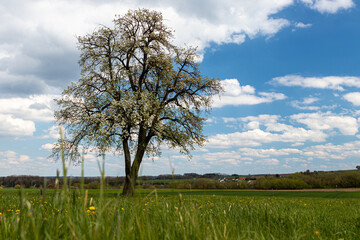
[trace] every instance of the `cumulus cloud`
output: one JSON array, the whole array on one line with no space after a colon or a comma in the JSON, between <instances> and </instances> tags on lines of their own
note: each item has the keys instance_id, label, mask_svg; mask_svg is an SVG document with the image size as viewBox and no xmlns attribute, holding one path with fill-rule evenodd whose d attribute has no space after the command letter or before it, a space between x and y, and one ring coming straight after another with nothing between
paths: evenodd
<instances>
[{"instance_id":1,"label":"cumulus cloud","mask_svg":"<svg viewBox=\"0 0 360 240\"><path fill-rule=\"evenodd\" d=\"M277 77L272 79L271 84L287 86L289 87L296 86L306 88L329 89L343 91L345 87L353 87L360 88L360 77L348 76L341 77L341 76L314 77L305 77L298 75L285 75L287 76Z\"/></svg>"},{"instance_id":2,"label":"cumulus cloud","mask_svg":"<svg viewBox=\"0 0 360 240\"><path fill-rule=\"evenodd\" d=\"M45 143L47 144L43 144L40 148L41 150L45 150L49 151L52 150L52 149L54 145L55 144L49 143Z\"/></svg>"},{"instance_id":3,"label":"cumulus cloud","mask_svg":"<svg viewBox=\"0 0 360 240\"><path fill-rule=\"evenodd\" d=\"M0 136L9 136L13 137L26 136L32 136L36 129L35 128L35 124L33 121L25 120L18 118L11 116L13 115L5 114L1 114L0 112L0 123L1 121L0 128Z\"/></svg>"},{"instance_id":4,"label":"cumulus cloud","mask_svg":"<svg viewBox=\"0 0 360 240\"><path fill-rule=\"evenodd\" d=\"M280 119L280 115L273 115L265 114L261 114L257 116L250 116L239 118L237 120L245 122L252 122L254 121L262 123L260 124L271 123L275 123Z\"/></svg>"},{"instance_id":5,"label":"cumulus cloud","mask_svg":"<svg viewBox=\"0 0 360 240\"><path fill-rule=\"evenodd\" d=\"M308 28L312 26L312 24L308 23L310 24L306 24L301 22L297 22L296 24L295 22L295 27L298 28Z\"/></svg>"},{"instance_id":6,"label":"cumulus cloud","mask_svg":"<svg viewBox=\"0 0 360 240\"><path fill-rule=\"evenodd\" d=\"M15 152L8 150L10 151L0 152L0 158L1 162L6 163L4 164L8 167L21 164L31 161L30 157L26 155L22 155ZM5 167L4 165L1 167Z\"/></svg>"},{"instance_id":7,"label":"cumulus cloud","mask_svg":"<svg viewBox=\"0 0 360 240\"><path fill-rule=\"evenodd\" d=\"M285 120L276 115L267 115L251 116L240 118L223 118L224 123L241 124L243 131L241 131L225 134L217 134L209 138L208 146L216 148L226 148L248 146L257 147L267 143L276 142L283 142L292 143L292 146L301 146L305 142L321 142L326 141L328 134L327 132L337 129L342 135L354 135L358 132L359 124L355 117L338 115L330 112L323 113L317 112L319 113L302 113L289 116L291 120L305 125L307 128L297 127L279 121ZM317 100L315 99L308 99L306 102L310 103Z\"/></svg>"},{"instance_id":8,"label":"cumulus cloud","mask_svg":"<svg viewBox=\"0 0 360 240\"><path fill-rule=\"evenodd\" d=\"M259 129L261 125L276 123L280 118L280 116L278 115L260 114L262 115L254 116L249 116L236 119L233 119L234 122L239 121L244 123L244 128L247 129Z\"/></svg>"},{"instance_id":9,"label":"cumulus cloud","mask_svg":"<svg viewBox=\"0 0 360 240\"><path fill-rule=\"evenodd\" d=\"M280 161L278 159L272 158L270 159L263 159L256 161L257 164L272 165L279 165Z\"/></svg>"},{"instance_id":10,"label":"cumulus cloud","mask_svg":"<svg viewBox=\"0 0 360 240\"><path fill-rule=\"evenodd\" d=\"M125 1L94 1L82 0L78 1L62 0L57 1L41 0L35 0L30 2L4 1L0 3L0 19L2 23L0 27L0 90L9 95L19 95L44 94L55 89L59 90L80 76L77 62L79 53L76 48L76 36L80 36L93 31L100 24L111 26L115 14L124 14L130 9L148 8L162 12L167 25L175 30L175 42L180 45L198 45L199 53L203 54L208 46L212 43L221 44L235 43L240 44L247 40L260 36L270 37L291 24L289 20L275 15L282 10L294 4L294 0L259 0L255 2L251 0L239 1L234 0L218 1L168 1L156 0L151 2L143 0ZM340 9L347 9L355 5L351 0L321 0L317 1L307 0L301 0L308 6L319 11L333 13ZM298 28L308 27L311 25L299 22L294 25Z\"/></svg>"},{"instance_id":11,"label":"cumulus cloud","mask_svg":"<svg viewBox=\"0 0 360 240\"><path fill-rule=\"evenodd\" d=\"M350 102L354 105L356 106L360 106L360 92L350 92L352 93L348 93L343 96L344 99Z\"/></svg>"},{"instance_id":12,"label":"cumulus cloud","mask_svg":"<svg viewBox=\"0 0 360 240\"><path fill-rule=\"evenodd\" d=\"M304 163L301 168L309 168L309 164L316 161L323 160L327 161L327 165L332 164L330 165L341 167L339 161L359 157L360 155L360 141L355 141L337 145L330 143L314 145L303 149L291 148L256 148L244 147L237 150L224 150L213 152L197 154L194 157L196 164L201 163L207 166L213 167L221 164L222 169L226 169L226 166L232 166L241 165L243 166L252 164L261 170L263 165L279 165L281 161L285 163L284 167L289 168L298 169L294 164L298 165L300 163Z\"/></svg>"},{"instance_id":13,"label":"cumulus cloud","mask_svg":"<svg viewBox=\"0 0 360 240\"><path fill-rule=\"evenodd\" d=\"M79 70L77 66L78 53L76 49L76 35L83 35L92 31L100 24L110 25L115 14L123 14L129 9L148 8L161 11L167 24L175 30L175 41L179 44L195 45L199 47L199 52L203 53L210 43L224 44L229 43L242 44L247 38L254 38L258 36L271 36L290 24L288 20L273 15L295 3L291 0L279 0L241 1L228 0L224 1L184 1L180 2L172 1L154 1L150 2L142 0L132 1L72 1L64 0L54 2L37 0L20 4L15 1L3 2L0 6L0 21L5 24L0 25L0 77L5 87L13 93L41 94L50 86L62 88L72 80L77 79ZM32 78L35 83L29 88L19 87L21 83ZM324 5L323 1L305 3L313 8ZM332 8L351 7L351 4L335 3ZM307 27L310 25L298 22L295 27ZM9 82L14 78L18 78L13 84ZM325 9L323 6L318 9ZM29 92L32 88L33 92Z\"/></svg>"},{"instance_id":14,"label":"cumulus cloud","mask_svg":"<svg viewBox=\"0 0 360 240\"><path fill-rule=\"evenodd\" d=\"M300 0L312 9L316 10L322 13L335 13L341 10L345 10L351 8L355 6L355 3L351 0Z\"/></svg>"},{"instance_id":15,"label":"cumulus cloud","mask_svg":"<svg viewBox=\"0 0 360 240\"><path fill-rule=\"evenodd\" d=\"M276 100L282 100L286 98L285 94L280 93L268 92L270 93L265 92L261 92L256 94L255 88L249 85L241 86L237 79L227 79L221 80L221 84L223 87L225 92L220 96L213 96L213 107L216 108L222 107L227 105L231 105L235 106L240 105L254 105L264 103L268 103L272 102Z\"/></svg>"},{"instance_id":16,"label":"cumulus cloud","mask_svg":"<svg viewBox=\"0 0 360 240\"><path fill-rule=\"evenodd\" d=\"M235 163L240 161L240 155L235 151L225 151L223 152L213 152L202 154L201 155L201 159L204 160L211 162L211 163L219 161L219 160L224 161ZM199 161L199 158L198 159Z\"/></svg>"},{"instance_id":17,"label":"cumulus cloud","mask_svg":"<svg viewBox=\"0 0 360 240\"><path fill-rule=\"evenodd\" d=\"M219 2L215 1L150 1L139 0L131 1L71 1L67 0L53 1L34 0L30 2L22 2L12 1L0 3L0 21L4 24L0 26L0 84L8 94L42 94L50 87L62 88L79 77L79 69L77 63L79 53L76 48L76 36L83 35L92 31L101 24L111 26L115 14L124 14L130 9L148 8L162 11L166 24L175 30L175 43L182 45L186 44L198 46L199 52L204 53L205 48L213 42L219 44L235 43L240 44L245 41L246 37L253 38L257 36L271 36L275 34L281 29L289 25L289 20L272 16L294 2L290 0L272 1L262 0L255 3L251 1L235 1L231 0ZM32 85L27 84L31 79Z\"/></svg>"},{"instance_id":18,"label":"cumulus cloud","mask_svg":"<svg viewBox=\"0 0 360 240\"><path fill-rule=\"evenodd\" d=\"M254 129L242 132L237 132L226 134L217 134L213 136L209 137L207 146L215 148L228 148L235 147L250 146L255 147L260 146L265 143L278 142L303 142L307 141L316 142L321 142L326 140L327 135L321 131L307 130L303 128L296 128L292 126L283 124L281 128L275 129L277 128L267 129L268 130L275 130L279 132L274 132L266 131L259 129Z\"/></svg>"},{"instance_id":19,"label":"cumulus cloud","mask_svg":"<svg viewBox=\"0 0 360 240\"><path fill-rule=\"evenodd\" d=\"M36 121L49 122L54 120L54 113L55 105L53 99L58 96L50 95L31 95L33 96L26 97L0 98L0 114L5 114L13 116L14 118L18 118L26 120Z\"/></svg>"},{"instance_id":20,"label":"cumulus cloud","mask_svg":"<svg viewBox=\"0 0 360 240\"><path fill-rule=\"evenodd\" d=\"M311 97L307 97L309 98L304 98L303 101L298 101L296 100L291 102L291 105L296 108L298 109L305 110L318 110L321 108L317 106L309 106L309 105L314 103L320 100L318 99L320 98Z\"/></svg>"},{"instance_id":21,"label":"cumulus cloud","mask_svg":"<svg viewBox=\"0 0 360 240\"><path fill-rule=\"evenodd\" d=\"M355 135L358 131L359 126L356 118L349 116L343 116L334 114L330 112L322 113L303 113L292 115L291 119L295 120L300 123L304 124L312 130L316 131L320 131L338 129L342 134L347 135Z\"/></svg>"},{"instance_id":22,"label":"cumulus cloud","mask_svg":"<svg viewBox=\"0 0 360 240\"><path fill-rule=\"evenodd\" d=\"M342 144L336 145L332 143L329 143L321 145L317 145L309 147L303 149L303 153L305 156L320 159L330 160L331 159L339 160L346 159L352 157L352 158L360 156L360 141L355 141L353 142L349 142Z\"/></svg>"},{"instance_id":23,"label":"cumulus cloud","mask_svg":"<svg viewBox=\"0 0 360 240\"><path fill-rule=\"evenodd\" d=\"M46 132L42 137L42 138L49 139L59 139L60 137L60 133L59 126L55 125L53 126L51 126L48 130L44 131Z\"/></svg>"},{"instance_id":24,"label":"cumulus cloud","mask_svg":"<svg viewBox=\"0 0 360 240\"><path fill-rule=\"evenodd\" d=\"M272 156L288 156L286 155L301 153L301 152L299 149L291 148L277 149L273 148L268 149L250 148L240 148L239 151L240 152L242 156L248 156L256 158L268 158Z\"/></svg>"}]
</instances>

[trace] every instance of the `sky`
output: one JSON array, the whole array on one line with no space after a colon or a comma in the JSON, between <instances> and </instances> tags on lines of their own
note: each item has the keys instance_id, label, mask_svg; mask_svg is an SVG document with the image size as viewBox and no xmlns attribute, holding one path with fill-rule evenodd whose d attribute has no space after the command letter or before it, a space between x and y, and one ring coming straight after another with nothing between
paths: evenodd
<instances>
[{"instance_id":1,"label":"sky","mask_svg":"<svg viewBox=\"0 0 360 240\"><path fill-rule=\"evenodd\" d=\"M179 174L188 173L265 174L290 173L309 170L324 171L355 168L360 162L360 3L354 0L186 0L182 1L168 0L107 0L103 1L85 0L15 0L0 1L0 176L19 175L54 176L62 164L50 158L52 144L58 140L59 131L52 112L58 107L52 100L59 96L64 88L81 77L78 64L79 54L76 37L91 33L100 25L111 26L115 15L123 15L130 9L148 8L162 12L165 24L175 31L174 43L180 46L198 46L200 70L203 75L218 78L225 90L222 96L214 96L212 113L208 114L204 132L208 140L205 146L196 148L192 153L191 159L173 149L162 148L162 156L144 159L139 175ZM106 154L105 174L109 176L124 176L123 155ZM93 153L85 155L85 176L99 176L97 157ZM69 173L74 176L80 175L80 166L70 164Z\"/></svg>"}]
</instances>

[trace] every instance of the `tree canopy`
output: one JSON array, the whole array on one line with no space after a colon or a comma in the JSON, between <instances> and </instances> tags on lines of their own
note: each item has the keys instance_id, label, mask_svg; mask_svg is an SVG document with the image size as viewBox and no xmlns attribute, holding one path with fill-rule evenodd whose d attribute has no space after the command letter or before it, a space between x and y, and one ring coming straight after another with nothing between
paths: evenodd
<instances>
[{"instance_id":1,"label":"tree canopy","mask_svg":"<svg viewBox=\"0 0 360 240\"><path fill-rule=\"evenodd\" d=\"M95 147L102 152L113 150L124 154L126 179L123 195L133 195L135 183L144 154L155 155L160 153L160 144L166 144L173 148L178 147L182 153L188 153L197 145L202 145L206 139L202 132L205 119L202 113L211 109L211 97L222 90L219 81L210 77L202 76L197 61L198 56L195 47L179 47L172 44L173 32L164 23L161 13L144 9L130 11L122 16L115 16L113 28L101 26L92 33L78 38L78 46L81 52L79 64L81 68L81 78L66 88L57 102L61 109L55 112L56 120L67 128L67 137L65 141L65 155L72 158L77 158L82 147ZM60 142L53 149L54 156L60 153Z\"/></svg>"}]
</instances>

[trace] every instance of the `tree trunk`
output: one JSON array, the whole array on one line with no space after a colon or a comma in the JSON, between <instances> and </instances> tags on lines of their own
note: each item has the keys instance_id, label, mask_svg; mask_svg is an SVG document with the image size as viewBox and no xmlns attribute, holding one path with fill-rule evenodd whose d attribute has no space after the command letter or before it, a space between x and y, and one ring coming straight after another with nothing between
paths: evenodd
<instances>
[{"instance_id":1,"label":"tree trunk","mask_svg":"<svg viewBox=\"0 0 360 240\"><path fill-rule=\"evenodd\" d=\"M143 154L142 154L141 158L135 158L131 168L131 172L130 173L126 173L125 182L122 194L124 196L134 196L135 194L135 190L136 182L138 175L139 168L142 160Z\"/></svg>"},{"instance_id":2,"label":"tree trunk","mask_svg":"<svg viewBox=\"0 0 360 240\"><path fill-rule=\"evenodd\" d=\"M131 175L127 175L125 178L125 183L123 189L122 195L125 196L134 196L135 194L135 190L136 178L131 177Z\"/></svg>"},{"instance_id":3,"label":"tree trunk","mask_svg":"<svg viewBox=\"0 0 360 240\"><path fill-rule=\"evenodd\" d=\"M124 196L133 196L135 195L135 191L136 181L138 176L138 172L145 152L146 147L143 147L144 145L141 147L139 147L134 159L131 169L128 169L128 165L126 163L126 173L125 182L122 194Z\"/></svg>"},{"instance_id":4,"label":"tree trunk","mask_svg":"<svg viewBox=\"0 0 360 240\"><path fill-rule=\"evenodd\" d=\"M133 196L135 193L135 188L136 178L134 182L131 176L131 157L128 144L128 140L127 139L123 141L123 145L125 161L125 172L126 178L125 176L125 181L122 194L124 196Z\"/></svg>"},{"instance_id":5,"label":"tree trunk","mask_svg":"<svg viewBox=\"0 0 360 240\"><path fill-rule=\"evenodd\" d=\"M141 126L139 130L139 137L137 150L132 165L131 165L131 158L128 144L127 140L123 141L123 145L125 158L125 171L126 173L125 182L122 194L124 196L134 196L135 194L135 190L136 182L138 175L139 168L146 150L148 144L152 136L152 133L146 134L147 130L143 127Z\"/></svg>"}]
</instances>

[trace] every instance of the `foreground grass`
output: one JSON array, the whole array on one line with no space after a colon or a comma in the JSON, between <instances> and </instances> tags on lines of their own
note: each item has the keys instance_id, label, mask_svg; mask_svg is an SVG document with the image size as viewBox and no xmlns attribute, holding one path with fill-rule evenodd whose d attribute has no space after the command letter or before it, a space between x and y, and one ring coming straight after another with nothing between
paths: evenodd
<instances>
[{"instance_id":1,"label":"foreground grass","mask_svg":"<svg viewBox=\"0 0 360 240\"><path fill-rule=\"evenodd\" d=\"M180 193L176 191L168 191L154 192L145 191L136 198L121 198L116 191L106 191L103 198L98 191L92 191L87 194L81 194L77 192L66 193L58 191L49 191L41 196L39 191L0 190L0 239L359 239L360 233L360 201L356 198L345 197L341 198L333 198L314 192L302 197L282 192L266 192L274 194L269 196L259 191L192 191L184 191Z\"/></svg>"}]
</instances>

